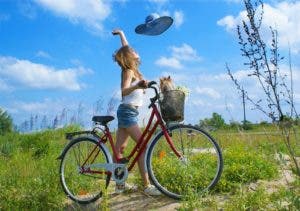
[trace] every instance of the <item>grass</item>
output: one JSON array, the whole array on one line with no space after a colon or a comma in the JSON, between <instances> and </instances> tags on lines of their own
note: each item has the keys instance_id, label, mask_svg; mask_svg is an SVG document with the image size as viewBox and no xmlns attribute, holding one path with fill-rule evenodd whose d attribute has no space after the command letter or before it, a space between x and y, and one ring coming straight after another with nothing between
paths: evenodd
<instances>
[{"instance_id":1,"label":"grass","mask_svg":"<svg viewBox=\"0 0 300 211\"><path fill-rule=\"evenodd\" d=\"M299 210L300 204L300 199L299 180L285 187L280 188L278 192L270 194L266 192L263 186L254 191L250 192L245 189L249 183L259 180L272 180L279 176L279 162L274 159L276 152L286 153L284 145L278 136L269 136L248 132L239 132L231 130L216 131L212 134L218 141L222 149L224 158L224 170L220 181L214 190L201 196L189 193L182 201L180 210L193 210L196 208L216 209L221 207L225 210L258 210L271 209L278 210L282 209L295 210ZM56 159L68 141L63 137L66 132L79 130L79 127L69 127L57 130L49 130L41 132L29 134L20 134L14 133L5 135L0 137L0 210L58 210L66 208L66 197L60 185L58 171L59 161ZM220 195L229 195L227 201L222 205L218 204L216 197ZM108 209L109 204L109 200L105 194L105 199L100 209ZM134 177L130 180L135 181L141 181L135 167ZM255 128L254 132L264 131L264 128ZM268 131L275 131L275 128L267 128ZM128 152L133 145L129 145L127 151Z\"/></svg>"}]
</instances>

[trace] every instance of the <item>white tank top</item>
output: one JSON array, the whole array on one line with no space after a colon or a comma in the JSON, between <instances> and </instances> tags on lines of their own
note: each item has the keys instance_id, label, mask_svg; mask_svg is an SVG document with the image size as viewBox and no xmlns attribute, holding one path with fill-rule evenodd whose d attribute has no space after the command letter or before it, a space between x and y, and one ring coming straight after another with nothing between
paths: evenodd
<instances>
[{"instance_id":1,"label":"white tank top","mask_svg":"<svg viewBox=\"0 0 300 211\"><path fill-rule=\"evenodd\" d=\"M136 89L133 91L128 95L122 97L122 103L125 104L129 104L135 106L142 106L143 102L143 89ZM136 80L130 84L132 85L130 86L134 86L140 81Z\"/></svg>"}]
</instances>

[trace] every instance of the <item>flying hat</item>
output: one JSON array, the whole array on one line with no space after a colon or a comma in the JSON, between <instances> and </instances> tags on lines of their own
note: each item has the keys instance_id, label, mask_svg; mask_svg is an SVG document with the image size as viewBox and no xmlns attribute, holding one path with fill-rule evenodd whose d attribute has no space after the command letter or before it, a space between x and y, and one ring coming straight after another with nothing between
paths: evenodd
<instances>
[{"instance_id":1,"label":"flying hat","mask_svg":"<svg viewBox=\"0 0 300 211\"><path fill-rule=\"evenodd\" d=\"M173 21L173 20L171 17L167 16L161 16L161 18L158 14L154 13L149 15L148 15L145 20L145 23L143 24L138 25L135 29L135 31L137 34L150 35L159 35L165 31L172 25Z\"/></svg>"}]
</instances>

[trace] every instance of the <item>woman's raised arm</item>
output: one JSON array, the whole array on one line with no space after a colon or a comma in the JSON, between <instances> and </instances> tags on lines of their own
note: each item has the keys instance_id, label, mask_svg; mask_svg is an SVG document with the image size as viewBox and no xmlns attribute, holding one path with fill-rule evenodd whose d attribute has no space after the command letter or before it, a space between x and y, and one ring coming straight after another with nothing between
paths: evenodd
<instances>
[{"instance_id":1,"label":"woman's raised arm","mask_svg":"<svg viewBox=\"0 0 300 211\"><path fill-rule=\"evenodd\" d=\"M128 42L125 35L123 31L119 29L116 29L112 31L112 34L115 35L119 35L120 37L122 46L124 46L128 45Z\"/></svg>"}]
</instances>

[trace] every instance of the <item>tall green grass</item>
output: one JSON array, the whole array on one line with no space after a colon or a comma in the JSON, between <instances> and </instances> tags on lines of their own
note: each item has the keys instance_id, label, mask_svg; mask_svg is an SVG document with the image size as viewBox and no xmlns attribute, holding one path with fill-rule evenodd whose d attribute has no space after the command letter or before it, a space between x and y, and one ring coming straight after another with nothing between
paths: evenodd
<instances>
[{"instance_id":1,"label":"tall green grass","mask_svg":"<svg viewBox=\"0 0 300 211\"><path fill-rule=\"evenodd\" d=\"M41 132L29 134L21 134L13 133L0 137L0 210L54 210L66 208L67 198L62 190L59 180L59 175L58 171L59 163L58 157L61 151L68 141L65 138L65 133L72 131L79 130L79 127L70 127L57 130L49 130ZM212 194L228 194L238 195L241 185L246 185L259 179L268 180L278 177L279 163L273 158L276 152L284 152L284 145L278 137L274 136L252 135L249 133L242 133L231 131L217 131L212 135L219 141L224 157L224 169L221 179ZM231 202L236 203L234 200L243 200L251 204L251 198L255 199L259 205L257 195L262 195L263 191L252 196L246 196L240 199L236 198ZM191 195L183 204L188 208L192 208L200 203L192 203L196 196ZM297 201L293 203L298 203L299 199L292 195L285 198ZM208 202L215 207L217 206L214 202ZM201 206L208 204L206 200ZM282 191L283 195L289 192Z\"/></svg>"},{"instance_id":2,"label":"tall green grass","mask_svg":"<svg viewBox=\"0 0 300 211\"><path fill-rule=\"evenodd\" d=\"M60 186L58 171L58 160L56 159L66 142L64 138L65 132L72 130L78 130L78 128L70 127L59 130L51 130L38 133L28 134L23 135L15 133L0 137L0 185L1 189L0 194L0 210L43 209L49 210L56 209L61 209L64 207L65 197Z\"/></svg>"}]
</instances>

